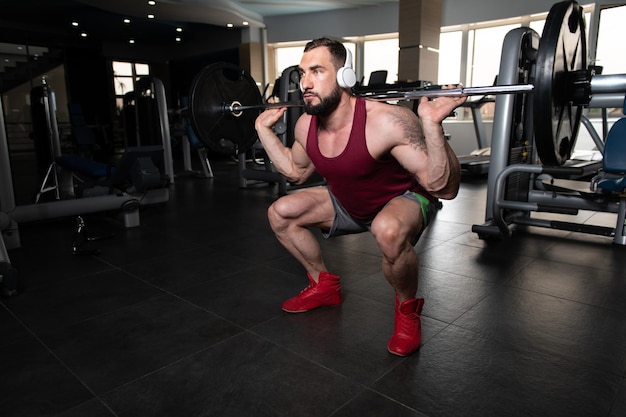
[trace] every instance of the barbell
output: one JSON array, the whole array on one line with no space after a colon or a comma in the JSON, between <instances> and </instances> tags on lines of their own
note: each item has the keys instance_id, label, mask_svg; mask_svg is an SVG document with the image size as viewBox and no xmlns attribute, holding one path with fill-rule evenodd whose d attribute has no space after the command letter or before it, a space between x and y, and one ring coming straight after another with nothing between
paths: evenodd
<instances>
[{"instance_id":1,"label":"barbell","mask_svg":"<svg viewBox=\"0 0 626 417\"><path fill-rule=\"evenodd\" d=\"M356 90L356 95L373 100L378 101L412 100L423 97L438 97L451 96L455 97L464 96L491 95L532 92L534 86L531 84L516 84L512 85L447 88L442 88L441 86L427 87L405 91L392 91L378 92L365 90L361 91ZM234 101L229 104L223 102L221 110L224 112L230 112L236 117L240 117L244 110L259 109L301 107L305 105L302 101L284 102L270 102L252 105L243 105L238 101Z\"/></svg>"},{"instance_id":2,"label":"barbell","mask_svg":"<svg viewBox=\"0 0 626 417\"><path fill-rule=\"evenodd\" d=\"M429 86L418 88L413 86L385 85L380 88L371 89L362 87L353 89L354 94L371 100L386 101L414 100L424 97L461 96L512 94L533 94L533 121L538 154L544 165L561 165L570 158L582 116L583 107L589 104L592 92L591 83L593 72L587 65L587 52L583 9L574 1L564 1L551 6L538 47L532 84L497 85L478 87L445 88ZM277 107L296 107L304 105L301 101L276 103L263 102L258 86L251 76L243 69L228 63L215 63L202 69L192 82L188 111L192 125L200 140L210 149L219 151L225 141L232 142L241 152L250 149L257 140L254 122L260 110Z\"/></svg>"},{"instance_id":3,"label":"barbell","mask_svg":"<svg viewBox=\"0 0 626 417\"><path fill-rule=\"evenodd\" d=\"M219 152L225 140L232 142L241 150L248 150L257 141L254 122L259 113L249 111L284 107L288 108L305 106L302 101L279 102L275 103L263 102L255 82L245 70L229 63L219 62L205 67L195 78L191 89L188 112L193 126L201 141L211 149ZM445 89L438 86L414 87L412 83L406 83L390 89L353 89L356 95L372 100L387 101L413 100L424 97L492 95L533 92L534 86L530 84L450 88Z\"/></svg>"}]
</instances>

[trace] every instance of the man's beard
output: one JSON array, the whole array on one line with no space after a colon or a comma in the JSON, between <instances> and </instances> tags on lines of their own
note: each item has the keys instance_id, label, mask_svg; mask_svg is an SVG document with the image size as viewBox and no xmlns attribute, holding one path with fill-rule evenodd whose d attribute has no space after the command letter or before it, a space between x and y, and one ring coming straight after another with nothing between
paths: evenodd
<instances>
[{"instance_id":1,"label":"man's beard","mask_svg":"<svg viewBox=\"0 0 626 417\"><path fill-rule=\"evenodd\" d=\"M304 105L304 109L307 114L312 115L326 115L330 113L336 109L341 99L342 90L337 86L330 95L324 98L317 96L320 100L320 103L313 105L305 101Z\"/></svg>"}]
</instances>

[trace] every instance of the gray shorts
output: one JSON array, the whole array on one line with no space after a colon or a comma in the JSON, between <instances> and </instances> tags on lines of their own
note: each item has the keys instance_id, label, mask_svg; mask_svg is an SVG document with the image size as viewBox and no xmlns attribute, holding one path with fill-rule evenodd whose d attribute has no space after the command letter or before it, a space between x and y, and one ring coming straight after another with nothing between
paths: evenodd
<instances>
[{"instance_id":1,"label":"gray shorts","mask_svg":"<svg viewBox=\"0 0 626 417\"><path fill-rule=\"evenodd\" d=\"M322 236L326 238L343 235L360 233L370 230L373 219L365 221L353 218L340 203L327 187L332 202L335 213L335 217L332 225L329 230L322 230ZM424 229L429 225L431 220L435 215L438 208L436 204L432 204L428 199L421 195L411 191L407 191L399 197L407 198L414 201L419 204L422 212L423 224L422 230L417 235L413 244L416 244Z\"/></svg>"}]
</instances>

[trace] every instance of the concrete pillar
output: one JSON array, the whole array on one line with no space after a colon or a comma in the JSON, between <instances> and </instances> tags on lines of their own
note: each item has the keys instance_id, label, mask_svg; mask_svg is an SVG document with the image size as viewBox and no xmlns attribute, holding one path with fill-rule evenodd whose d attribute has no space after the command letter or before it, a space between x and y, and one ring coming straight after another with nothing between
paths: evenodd
<instances>
[{"instance_id":1,"label":"concrete pillar","mask_svg":"<svg viewBox=\"0 0 626 417\"><path fill-rule=\"evenodd\" d=\"M240 67L247 71L257 83L261 92L263 91L264 87L263 83L264 77L263 54L263 46L259 43L248 43L240 45L239 51Z\"/></svg>"},{"instance_id":2,"label":"concrete pillar","mask_svg":"<svg viewBox=\"0 0 626 417\"><path fill-rule=\"evenodd\" d=\"M399 81L430 81L437 84L439 54L438 53L442 14L441 0L399 0L399 49L398 77Z\"/></svg>"},{"instance_id":3,"label":"concrete pillar","mask_svg":"<svg viewBox=\"0 0 626 417\"><path fill-rule=\"evenodd\" d=\"M247 71L258 84L260 92L263 92L266 81L264 59L263 30L260 28L247 28L242 30L242 41L239 50L239 55L240 67Z\"/></svg>"}]
</instances>

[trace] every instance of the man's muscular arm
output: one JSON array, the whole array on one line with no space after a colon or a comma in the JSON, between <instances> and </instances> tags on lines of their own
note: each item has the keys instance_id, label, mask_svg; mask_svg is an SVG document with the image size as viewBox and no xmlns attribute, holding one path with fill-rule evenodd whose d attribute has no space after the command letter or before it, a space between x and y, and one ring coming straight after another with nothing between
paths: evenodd
<instances>
[{"instance_id":1,"label":"man's muscular arm","mask_svg":"<svg viewBox=\"0 0 626 417\"><path fill-rule=\"evenodd\" d=\"M443 97L433 101L422 98L419 109L420 119L409 111L398 111L394 113L399 131L396 132L404 137L403 144L392 149L392 155L411 172L415 175L420 184L435 197L446 199L452 199L457 195L460 182L460 166L457 158L445 138L441 123L453 110L464 102L466 98L462 97Z\"/></svg>"},{"instance_id":2,"label":"man's muscular arm","mask_svg":"<svg viewBox=\"0 0 626 417\"><path fill-rule=\"evenodd\" d=\"M266 153L276 169L281 174L290 182L297 184L303 183L311 175L314 170L311 162L301 144L296 140L291 148L285 146L274 132L272 128L275 124L282 116L286 108L270 108L261 113L257 118L255 122L255 128Z\"/></svg>"}]
</instances>

